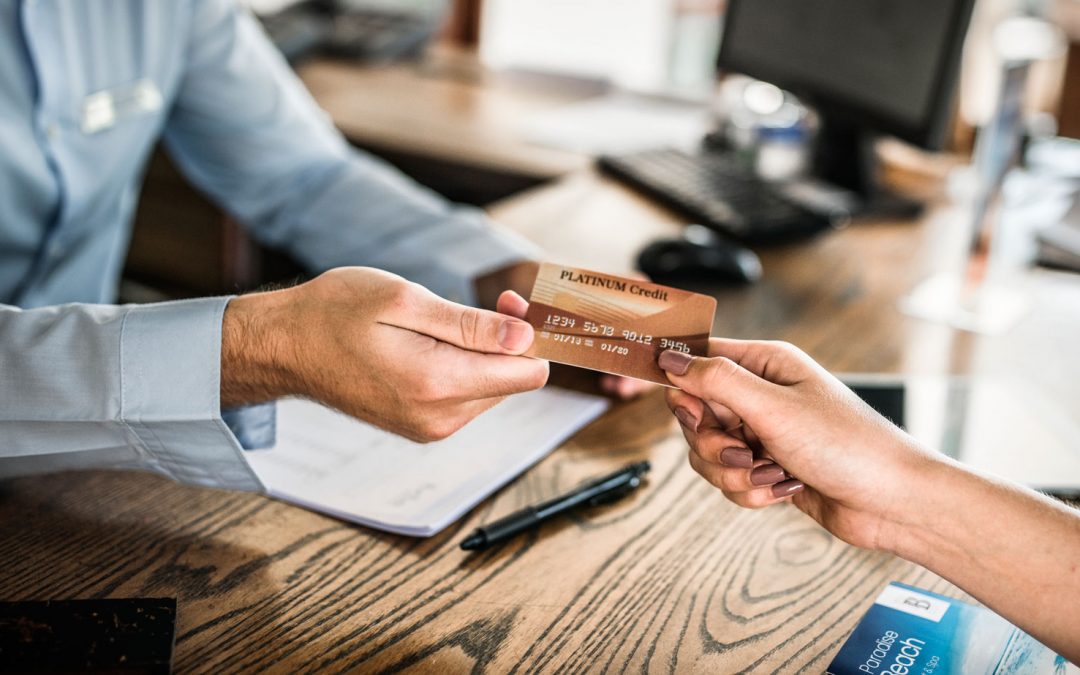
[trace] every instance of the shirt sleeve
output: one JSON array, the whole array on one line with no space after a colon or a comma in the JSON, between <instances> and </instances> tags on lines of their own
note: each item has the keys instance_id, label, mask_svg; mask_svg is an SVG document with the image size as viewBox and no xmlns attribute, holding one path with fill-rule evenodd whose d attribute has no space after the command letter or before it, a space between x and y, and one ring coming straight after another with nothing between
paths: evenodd
<instances>
[{"instance_id":1,"label":"shirt sleeve","mask_svg":"<svg viewBox=\"0 0 1080 675\"><path fill-rule=\"evenodd\" d=\"M241 446L220 414L220 361L222 316L229 297L142 305L114 306L75 304L25 310L0 304L0 477L73 469L112 468L151 470L188 484L254 491L263 490L260 481L243 458Z\"/></svg>"},{"instance_id":2,"label":"shirt sleeve","mask_svg":"<svg viewBox=\"0 0 1080 675\"><path fill-rule=\"evenodd\" d=\"M185 71L166 126L165 137L170 153L190 180L252 230L253 236L267 245L287 249L313 273L344 265L364 265L388 270L424 285L446 298L465 303L474 302L473 278L536 254L534 248L522 239L489 223L479 211L456 207L439 196L419 186L382 162L352 149L319 108L247 11L228 0L197 0L193 14Z\"/></svg>"}]
</instances>

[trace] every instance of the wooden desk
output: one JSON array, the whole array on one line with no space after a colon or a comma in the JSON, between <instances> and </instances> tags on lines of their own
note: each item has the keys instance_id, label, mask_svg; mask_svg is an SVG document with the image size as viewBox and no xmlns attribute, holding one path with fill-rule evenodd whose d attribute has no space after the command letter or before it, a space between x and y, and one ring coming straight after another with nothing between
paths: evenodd
<instances>
[{"instance_id":1,"label":"wooden desk","mask_svg":"<svg viewBox=\"0 0 1080 675\"><path fill-rule=\"evenodd\" d=\"M221 672L265 668L278 672L399 670L457 672L480 668L491 672L636 670L663 671L822 671L882 585L896 579L957 596L955 589L923 570L890 556L859 551L840 543L791 507L751 512L734 508L687 467L684 443L657 392L614 410L439 536L420 541L366 530L255 495L188 488L151 476L114 473L65 474L0 482L0 596L6 599L147 596L178 596L177 670ZM894 302L920 275L918 263L939 247L933 234L948 227L948 218L937 212L921 225L885 224L853 227L804 246L772 251L765 255L766 281L752 288L722 291L716 331L725 335L794 339L833 370L891 370L910 368L944 340L942 359L972 351L971 343L951 340L951 331L901 318ZM620 270L643 240L675 226L668 213L587 172L502 204L493 211L498 217L546 245L560 258ZM466 556L456 545L471 528L624 463L646 457L655 464L647 486L626 501L555 524L490 552ZM1075 336L1076 314L1058 309L1055 322Z\"/></svg>"},{"instance_id":2,"label":"wooden desk","mask_svg":"<svg viewBox=\"0 0 1080 675\"><path fill-rule=\"evenodd\" d=\"M841 544L790 506L755 512L738 510L689 470L684 443L658 392L619 406L439 536L420 541L367 530L258 496L184 487L153 476L98 472L11 480L0 483L0 598L11 600L86 597L178 596L176 663L179 672L489 671L821 672L880 589L894 579L957 596L956 589L915 565ZM955 248L956 228L947 210L935 210L919 225L896 223L856 226L803 245L765 252L766 280L753 288L720 290L716 334L793 340L834 371L965 371L977 362L1027 369L1079 402L1075 359L1047 359L1046 354L1065 355L1080 326L1079 292L1075 278L1041 271L1033 277L1048 292L1027 322L1011 336L985 342L900 316L895 300ZM675 231L672 215L585 170L494 207L494 216L548 247L552 258L614 270L627 269L633 252L658 233ZM647 458L655 464L647 487L625 501L555 524L487 553L466 556L456 545L470 529L624 463Z\"/></svg>"},{"instance_id":3,"label":"wooden desk","mask_svg":"<svg viewBox=\"0 0 1080 675\"><path fill-rule=\"evenodd\" d=\"M493 73L482 68L474 54L446 47L433 48L422 62L358 68L352 63L319 59L299 67L298 74L319 103L352 142L383 153L421 155L427 159L541 179L555 178L588 166L591 160L585 155L534 145L523 139L521 125L528 117L596 95L600 91L597 87L562 79L517 76Z\"/></svg>"}]
</instances>

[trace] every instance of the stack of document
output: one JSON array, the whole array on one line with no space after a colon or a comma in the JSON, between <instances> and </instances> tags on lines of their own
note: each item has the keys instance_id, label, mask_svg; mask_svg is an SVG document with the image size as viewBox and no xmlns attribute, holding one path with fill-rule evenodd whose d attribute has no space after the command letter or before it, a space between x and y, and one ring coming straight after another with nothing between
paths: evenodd
<instances>
[{"instance_id":1,"label":"stack of document","mask_svg":"<svg viewBox=\"0 0 1080 675\"><path fill-rule=\"evenodd\" d=\"M272 496L332 516L382 530L414 536L431 536L449 525L484 498L528 468L606 410L609 404L605 398L550 387L510 397L443 441L427 444L414 443L310 401L290 399L278 403L277 445L269 450L246 453L249 462Z\"/></svg>"},{"instance_id":2,"label":"stack of document","mask_svg":"<svg viewBox=\"0 0 1080 675\"><path fill-rule=\"evenodd\" d=\"M1080 140L1059 137L1033 140L1026 150L1024 161L1027 171L1014 173L1026 174L1026 181L1013 180L1011 185L1013 202L1019 196L1031 206L1027 209L1029 217L1040 229L1037 234L1037 260L1041 265L1080 272ZM1015 229L1014 222L1009 225Z\"/></svg>"},{"instance_id":3,"label":"stack of document","mask_svg":"<svg viewBox=\"0 0 1080 675\"><path fill-rule=\"evenodd\" d=\"M1065 269L1080 272L1080 196L1078 196L1073 206L1060 222L1040 231L1038 235L1038 259L1041 264Z\"/></svg>"},{"instance_id":4,"label":"stack of document","mask_svg":"<svg viewBox=\"0 0 1080 675\"><path fill-rule=\"evenodd\" d=\"M658 148L675 148L689 151L697 147L713 124L709 111L703 104L621 93L589 99L539 113L525 119L520 132L531 143L590 155L623 154Z\"/></svg>"}]
</instances>

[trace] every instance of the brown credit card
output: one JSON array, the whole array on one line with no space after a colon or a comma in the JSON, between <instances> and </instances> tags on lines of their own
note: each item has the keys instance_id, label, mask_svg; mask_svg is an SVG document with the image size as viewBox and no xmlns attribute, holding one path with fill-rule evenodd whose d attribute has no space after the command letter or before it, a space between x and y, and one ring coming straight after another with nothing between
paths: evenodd
<instances>
[{"instance_id":1,"label":"brown credit card","mask_svg":"<svg viewBox=\"0 0 1080 675\"><path fill-rule=\"evenodd\" d=\"M656 363L661 352L672 349L699 356L706 355L716 307L715 298L644 281L544 262L540 267L532 292L526 318L536 332L533 345L526 355L603 372L646 380L669 386L670 382Z\"/></svg>"}]
</instances>

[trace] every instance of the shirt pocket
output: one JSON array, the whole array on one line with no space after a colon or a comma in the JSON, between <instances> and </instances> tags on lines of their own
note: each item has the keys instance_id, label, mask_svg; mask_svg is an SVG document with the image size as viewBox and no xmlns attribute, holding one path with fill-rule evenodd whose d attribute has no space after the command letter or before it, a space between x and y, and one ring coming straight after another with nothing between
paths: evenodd
<instances>
[{"instance_id":1,"label":"shirt pocket","mask_svg":"<svg viewBox=\"0 0 1080 675\"><path fill-rule=\"evenodd\" d=\"M118 126L155 119L160 115L165 103L161 91L155 82L149 78L142 78L135 81L96 91L85 96L78 111L78 124L81 132L86 135L94 135Z\"/></svg>"}]
</instances>

